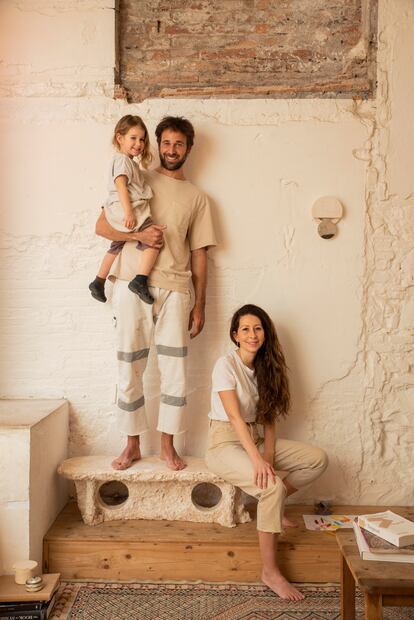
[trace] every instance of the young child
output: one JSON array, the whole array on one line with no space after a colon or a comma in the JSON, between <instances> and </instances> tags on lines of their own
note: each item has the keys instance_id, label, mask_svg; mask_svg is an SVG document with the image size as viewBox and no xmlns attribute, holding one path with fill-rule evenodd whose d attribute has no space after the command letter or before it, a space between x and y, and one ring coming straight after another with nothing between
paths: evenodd
<instances>
[{"instance_id":1,"label":"young child","mask_svg":"<svg viewBox=\"0 0 414 620\"><path fill-rule=\"evenodd\" d=\"M104 206L105 215L109 224L117 230L124 232L143 230L152 224L151 214L149 201L152 196L152 190L145 181L135 157L140 157L140 163L145 169L152 159L150 151L148 133L145 125L139 116L127 115L119 120L114 130L112 142L116 150L112 161L108 186L109 194ZM154 300L148 288L147 279L158 256L159 250L138 242L137 246L141 251L137 257L139 263L136 276L128 283L128 288L148 304L152 304ZM113 241L102 262L95 280L89 284L89 290L94 298L105 303L106 299L104 288L105 282L115 258L120 253L125 241Z\"/></svg>"}]
</instances>

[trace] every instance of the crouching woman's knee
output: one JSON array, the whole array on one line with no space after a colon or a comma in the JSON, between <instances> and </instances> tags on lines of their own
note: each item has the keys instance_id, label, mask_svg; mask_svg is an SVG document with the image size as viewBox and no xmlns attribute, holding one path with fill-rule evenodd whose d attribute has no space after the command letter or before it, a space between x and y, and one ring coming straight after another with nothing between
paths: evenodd
<instances>
[{"instance_id":1,"label":"crouching woman's knee","mask_svg":"<svg viewBox=\"0 0 414 620\"><path fill-rule=\"evenodd\" d=\"M325 451L317 447L313 447L313 452L311 464L312 469L318 472L318 476L322 474L326 469L328 465L328 457Z\"/></svg>"}]
</instances>

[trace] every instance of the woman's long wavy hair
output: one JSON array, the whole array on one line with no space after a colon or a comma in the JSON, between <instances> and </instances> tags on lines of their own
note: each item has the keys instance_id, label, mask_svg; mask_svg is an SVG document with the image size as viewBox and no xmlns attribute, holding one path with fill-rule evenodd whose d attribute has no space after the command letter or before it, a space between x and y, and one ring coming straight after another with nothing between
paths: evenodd
<instances>
[{"instance_id":1,"label":"woman's long wavy hair","mask_svg":"<svg viewBox=\"0 0 414 620\"><path fill-rule=\"evenodd\" d=\"M273 322L265 311L259 307L248 303L235 312L232 318L230 330L230 338L237 345L235 334L238 330L241 316L253 315L261 321L265 337L263 345L258 351L253 363L257 380L259 398L257 408L257 423L262 424L270 424L280 417L284 417L288 414L290 406L290 393L287 372L287 365L276 332Z\"/></svg>"},{"instance_id":2,"label":"woman's long wavy hair","mask_svg":"<svg viewBox=\"0 0 414 620\"><path fill-rule=\"evenodd\" d=\"M140 156L140 163L145 170L151 162L153 158L150 148L150 144L149 140L148 131L141 117L134 115L124 115L118 122L115 127L112 139L112 145L119 151L119 144L117 138L118 134L124 136L132 127L139 127L144 130L144 148Z\"/></svg>"}]
</instances>

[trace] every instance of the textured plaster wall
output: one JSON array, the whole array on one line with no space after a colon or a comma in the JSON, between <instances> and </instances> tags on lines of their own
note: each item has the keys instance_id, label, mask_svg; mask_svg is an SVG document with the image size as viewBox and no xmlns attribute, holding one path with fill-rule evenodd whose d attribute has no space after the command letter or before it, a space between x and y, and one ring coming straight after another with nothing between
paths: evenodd
<instances>
[{"instance_id":1,"label":"textured plaster wall","mask_svg":"<svg viewBox=\"0 0 414 620\"><path fill-rule=\"evenodd\" d=\"M326 447L332 464L320 482L301 496L308 500L318 495L355 503L412 503L413 390L412 355L414 338L413 249L414 198L410 170L414 140L411 114L414 98L412 70L414 10L411 0L379 1L379 84L376 100L365 102L349 100L202 100L154 99L132 105L112 99L114 52L114 13L112 1L6 0L0 4L0 123L2 140L1 229L1 396L67 398L71 404L71 453L116 453L123 443L117 432L114 403L116 371L111 308L92 301L86 288L108 243L94 237L93 228L105 190L112 127L121 115L130 111L142 115L152 134L159 117L167 113L188 115L198 131L186 174L212 198L221 244L209 257L210 277L205 331L190 346L189 432L178 447L190 454L203 455L209 405L210 373L215 359L228 349L228 322L233 309L250 300L264 306L275 320L291 371L294 405L291 416L279 432ZM309 212L316 197L335 194L346 207L336 240L322 241ZM157 371L152 359L146 379L148 412L154 428L158 401ZM157 451L158 439L154 431L144 437L144 453Z\"/></svg>"}]
</instances>

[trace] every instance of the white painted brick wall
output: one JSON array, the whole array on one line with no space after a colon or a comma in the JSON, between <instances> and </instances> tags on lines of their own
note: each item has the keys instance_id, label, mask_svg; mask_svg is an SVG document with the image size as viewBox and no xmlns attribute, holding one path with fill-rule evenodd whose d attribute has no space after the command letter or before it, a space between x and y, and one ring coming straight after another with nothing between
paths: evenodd
<instances>
[{"instance_id":1,"label":"white painted brick wall","mask_svg":"<svg viewBox=\"0 0 414 620\"><path fill-rule=\"evenodd\" d=\"M141 114L152 134L158 120L166 113L188 115L197 129L196 143L187 165L187 175L212 197L222 245L210 255L210 279L205 332L191 344L189 431L179 447L194 455L203 454L209 406L210 371L216 358L228 348L227 330L231 312L247 300L263 305L275 319L291 370L294 409L279 431L326 447L332 463L322 480L300 497L310 499L319 494L344 502L410 504L414 499L412 484L413 301L412 294L414 255L412 251L414 208L411 166L414 140L411 114L414 97L412 67L414 8L410 0L380 0L379 88L376 101L326 100L150 100L133 107L112 99L114 6L102 1L6 0L0 4L0 120L2 147L0 296L1 300L1 396L67 398L71 404L71 454L116 453L123 442L116 430L113 401L116 369L111 308L92 301L86 288L107 245L94 237L94 224L105 189L112 127L126 111ZM339 196L346 208L337 239L327 242L318 239L310 211L315 198L330 193ZM152 366L146 378L149 416L154 429L158 394L156 369ZM156 451L158 439L154 431L144 438L145 453Z\"/></svg>"}]
</instances>

